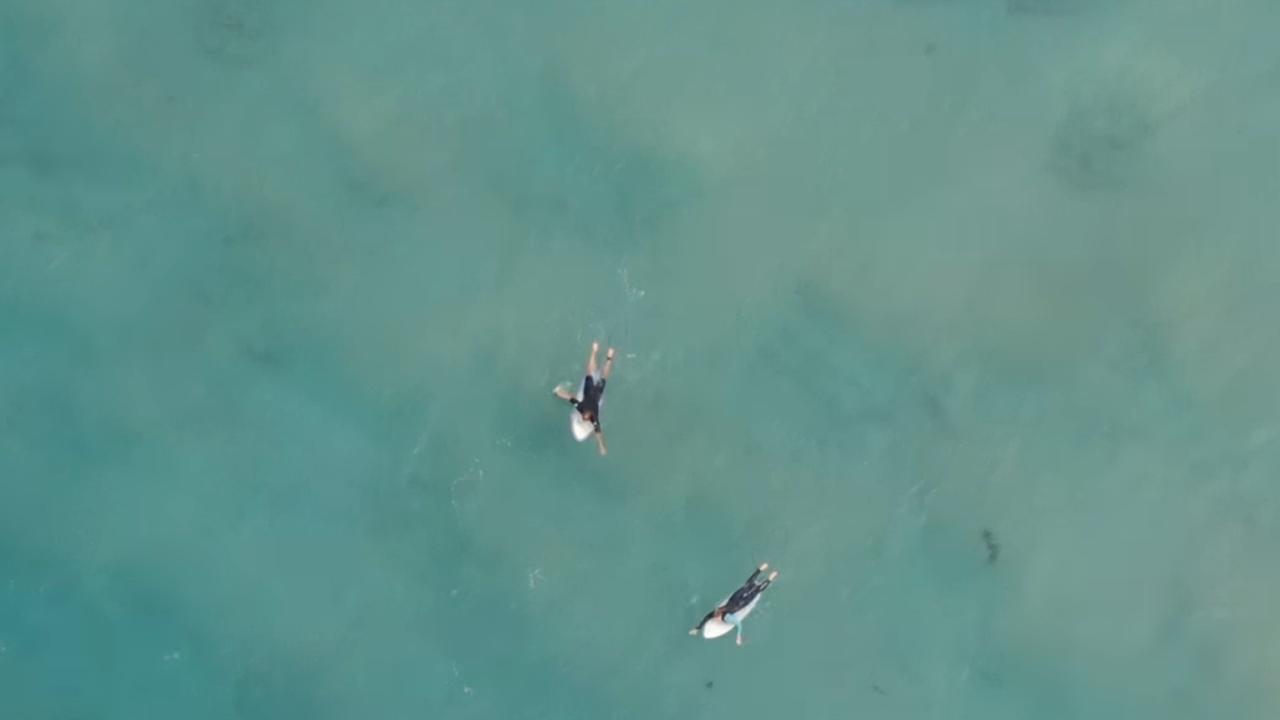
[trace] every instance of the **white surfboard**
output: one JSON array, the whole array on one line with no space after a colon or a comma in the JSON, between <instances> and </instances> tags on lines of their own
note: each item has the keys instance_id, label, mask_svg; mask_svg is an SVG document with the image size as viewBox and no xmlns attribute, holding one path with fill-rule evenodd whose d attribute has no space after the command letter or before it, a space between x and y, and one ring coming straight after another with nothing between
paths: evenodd
<instances>
[{"instance_id":1,"label":"white surfboard","mask_svg":"<svg viewBox=\"0 0 1280 720\"><path fill-rule=\"evenodd\" d=\"M722 636L736 629L734 625L722 619L716 618L710 618L703 626L702 635L705 639L714 639ZM746 618L753 610L763 593L755 596L748 605L736 614L740 622ZM726 597L717 607L723 606L730 598Z\"/></svg>"},{"instance_id":2,"label":"white surfboard","mask_svg":"<svg viewBox=\"0 0 1280 720\"><path fill-rule=\"evenodd\" d=\"M574 408L571 412L571 431L575 439L579 442L584 441L591 436L594 431L594 427L592 423L588 421Z\"/></svg>"},{"instance_id":3,"label":"white surfboard","mask_svg":"<svg viewBox=\"0 0 1280 720\"><path fill-rule=\"evenodd\" d=\"M594 432L594 424L581 416L576 407L571 409L571 421L570 426L572 435L578 442L582 442L589 438ZM583 382L580 386L579 391L574 396L576 401L581 401L585 391L585 377ZM603 412L604 401L602 397L600 405L600 411Z\"/></svg>"}]
</instances>

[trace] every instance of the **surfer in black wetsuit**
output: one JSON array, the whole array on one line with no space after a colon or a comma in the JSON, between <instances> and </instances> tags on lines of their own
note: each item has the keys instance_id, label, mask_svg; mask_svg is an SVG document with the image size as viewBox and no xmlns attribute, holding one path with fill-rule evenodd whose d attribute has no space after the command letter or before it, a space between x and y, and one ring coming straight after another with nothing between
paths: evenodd
<instances>
[{"instance_id":1,"label":"surfer in black wetsuit","mask_svg":"<svg viewBox=\"0 0 1280 720\"><path fill-rule=\"evenodd\" d=\"M774 571L763 581L758 579L768 568L768 562L759 566L741 587L732 594L725 603L706 615L697 626L689 631L689 635L697 635L708 621L716 619L729 623L738 629L737 644L742 645L741 624L742 618L738 614L750 605L778 576L778 572Z\"/></svg>"},{"instance_id":2,"label":"surfer in black wetsuit","mask_svg":"<svg viewBox=\"0 0 1280 720\"><path fill-rule=\"evenodd\" d=\"M600 421L601 403L608 378L611 372L615 353L614 347L608 349L604 366L597 379L597 358L599 343L593 342L587 364L587 369L580 398L575 396L563 387L557 387L554 394L572 404L582 418L592 424L600 455L607 455L607 450Z\"/></svg>"}]
</instances>

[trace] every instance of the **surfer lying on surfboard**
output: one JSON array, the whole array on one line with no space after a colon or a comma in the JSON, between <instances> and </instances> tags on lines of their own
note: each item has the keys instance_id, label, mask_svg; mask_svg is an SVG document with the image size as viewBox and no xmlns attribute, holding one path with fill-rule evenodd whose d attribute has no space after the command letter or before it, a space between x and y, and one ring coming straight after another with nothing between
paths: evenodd
<instances>
[{"instance_id":1,"label":"surfer lying on surfboard","mask_svg":"<svg viewBox=\"0 0 1280 720\"><path fill-rule=\"evenodd\" d=\"M719 606L704 617L698 625L689 631L689 635L698 635L710 623L726 626L721 631L714 633L704 633L709 639L727 633L730 625L737 630L736 644L743 645L741 623L754 607L760 595L778 577L778 572L774 571L763 582L757 578L769 568L768 563L764 563L748 578L746 582Z\"/></svg>"},{"instance_id":2,"label":"surfer lying on surfboard","mask_svg":"<svg viewBox=\"0 0 1280 720\"><path fill-rule=\"evenodd\" d=\"M587 364L586 375L579 396L575 396L562 386L556 387L555 392L557 396L573 405L580 418L589 426L596 439L600 454L608 454L600 421L601 405L607 381L612 369L615 352L614 348L608 349L603 370L597 376L597 358L599 343L593 341ZM585 440L585 436L578 436L579 440Z\"/></svg>"}]
</instances>

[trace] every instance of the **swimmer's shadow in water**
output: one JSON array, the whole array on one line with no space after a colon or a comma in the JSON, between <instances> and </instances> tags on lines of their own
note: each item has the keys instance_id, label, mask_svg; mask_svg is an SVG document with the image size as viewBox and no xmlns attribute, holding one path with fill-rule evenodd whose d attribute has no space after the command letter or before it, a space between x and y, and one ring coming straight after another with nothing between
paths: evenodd
<instances>
[{"instance_id":1,"label":"swimmer's shadow in water","mask_svg":"<svg viewBox=\"0 0 1280 720\"><path fill-rule=\"evenodd\" d=\"M231 67L242 68L256 64L272 52L271 41L277 26L275 15L279 4L250 0L198 0L194 15L194 32L198 45L208 58L220 64Z\"/></svg>"},{"instance_id":2,"label":"swimmer's shadow in water","mask_svg":"<svg viewBox=\"0 0 1280 720\"><path fill-rule=\"evenodd\" d=\"M949 425L949 415L942 399L932 390L929 378L911 365L908 359L887 352L860 337L856 323L830 291L816 282L799 282L794 289L793 302L783 307L773 324L756 333L760 340L756 347L757 361L750 364L752 376L737 381L748 386L774 387L777 416L785 416L817 442L847 443L851 435L858 436L858 430L871 430L924 423L940 431Z\"/></svg>"},{"instance_id":3,"label":"swimmer's shadow in water","mask_svg":"<svg viewBox=\"0 0 1280 720\"><path fill-rule=\"evenodd\" d=\"M1095 0L1005 0L1005 6L1006 14L1012 16L1032 16L1053 17L1074 15L1086 11L1098 4Z\"/></svg>"},{"instance_id":4,"label":"swimmer's shadow in water","mask_svg":"<svg viewBox=\"0 0 1280 720\"><path fill-rule=\"evenodd\" d=\"M593 107L552 66L530 69L527 76L502 96L491 114L468 127L465 148L489 190L527 230L541 238L571 238L598 247L603 243L629 248L643 242L650 247L666 227L700 196L701 183L693 167L674 154L632 136L601 107Z\"/></svg>"},{"instance_id":5,"label":"swimmer's shadow in water","mask_svg":"<svg viewBox=\"0 0 1280 720\"><path fill-rule=\"evenodd\" d=\"M298 663L281 658L271 661L261 658L254 658L248 662L235 679L233 689L234 717L240 720L283 720L292 718L314 720L333 717L332 706L323 698L315 694L315 690L326 686L315 672Z\"/></svg>"},{"instance_id":6,"label":"swimmer's shadow in water","mask_svg":"<svg viewBox=\"0 0 1280 720\"><path fill-rule=\"evenodd\" d=\"M1049 164L1054 173L1066 183L1079 189L1104 189L1122 185L1134 172L1147 142L1157 131L1156 115L1135 94L1121 87L1103 89L1075 100L1059 122L1052 135Z\"/></svg>"},{"instance_id":7,"label":"swimmer's shadow in water","mask_svg":"<svg viewBox=\"0 0 1280 720\"><path fill-rule=\"evenodd\" d=\"M997 561L999 557L1001 549L999 544L993 531L988 528L983 528L981 535L986 551L986 565L994 565Z\"/></svg>"}]
</instances>

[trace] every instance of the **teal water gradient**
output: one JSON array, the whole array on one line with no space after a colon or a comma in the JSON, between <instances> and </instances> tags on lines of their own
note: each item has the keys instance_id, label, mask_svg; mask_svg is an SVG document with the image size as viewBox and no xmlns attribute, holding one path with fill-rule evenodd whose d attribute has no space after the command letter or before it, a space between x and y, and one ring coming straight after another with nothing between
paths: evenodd
<instances>
[{"instance_id":1,"label":"teal water gradient","mask_svg":"<svg viewBox=\"0 0 1280 720\"><path fill-rule=\"evenodd\" d=\"M1266 0L933 0L631 3L451 1L13 0L0 6L0 718L883 718L887 719L1274 718L1280 705L1279 494L1280 118L1280 8ZM606 418L610 456L572 442L554 384L577 379L593 337L621 348ZM746 647L691 640L684 631L763 559L783 573L745 627Z\"/></svg>"}]
</instances>

